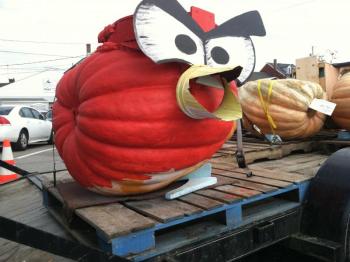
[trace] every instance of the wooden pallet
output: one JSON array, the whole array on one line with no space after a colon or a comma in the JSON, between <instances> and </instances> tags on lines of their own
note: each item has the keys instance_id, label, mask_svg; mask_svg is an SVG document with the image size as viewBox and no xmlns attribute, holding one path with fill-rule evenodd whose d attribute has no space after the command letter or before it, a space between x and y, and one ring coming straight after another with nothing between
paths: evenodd
<instances>
[{"instance_id":1,"label":"wooden pallet","mask_svg":"<svg viewBox=\"0 0 350 262\"><path fill-rule=\"evenodd\" d=\"M275 160L271 161L266 161L254 163L248 166L251 168L257 167L272 170L287 172L298 173L307 176L314 176L323 163L327 160L328 156L329 155L317 153L307 153L305 154L296 154L287 156L280 159Z\"/></svg>"},{"instance_id":2,"label":"wooden pallet","mask_svg":"<svg viewBox=\"0 0 350 262\"><path fill-rule=\"evenodd\" d=\"M63 216L64 210L62 200L57 189L50 183L44 186L44 204L59 222L81 241L89 242L85 239L94 236L103 250L137 261L153 257L200 238L198 234L188 235L181 235L180 231L190 223L191 227L200 225L205 220L210 220L212 224L210 232L206 232L206 236L211 236L232 230L240 226L251 223L257 219L278 214L299 206L303 199L311 177L297 174L267 170L259 167L252 168L253 176L248 177L246 170L235 168L230 164L224 163L214 163L212 173L221 182L226 181L225 185L209 189L203 189L171 201L165 200L163 197L139 201L126 201L106 205L81 208L74 211L74 225L79 225L79 228L69 227ZM168 240L164 240L169 231L173 232ZM176 242L172 239L177 235Z\"/></svg>"},{"instance_id":3,"label":"wooden pallet","mask_svg":"<svg viewBox=\"0 0 350 262\"><path fill-rule=\"evenodd\" d=\"M243 149L245 157L246 163L249 164L254 162L258 160L275 159L279 159L294 152L309 152L313 149L315 142L313 141L297 141L285 142L279 145L271 145L256 139L252 143L253 139L245 138L243 144ZM214 154L213 158L214 158L216 162L229 162L236 163L235 154L237 149L236 142L232 141L227 141L218 152Z\"/></svg>"}]
</instances>

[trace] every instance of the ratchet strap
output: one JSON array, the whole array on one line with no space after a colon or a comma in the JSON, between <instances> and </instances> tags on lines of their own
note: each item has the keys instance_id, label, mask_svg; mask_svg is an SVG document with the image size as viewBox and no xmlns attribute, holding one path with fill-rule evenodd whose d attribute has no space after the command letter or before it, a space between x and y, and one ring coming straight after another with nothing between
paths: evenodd
<instances>
[{"instance_id":1,"label":"ratchet strap","mask_svg":"<svg viewBox=\"0 0 350 262\"><path fill-rule=\"evenodd\" d=\"M272 134L275 135L275 131L274 131L277 127L269 111L269 106L271 98L273 86L273 81L269 81L268 92L267 96L267 100L265 101L261 91L261 80L258 80L257 88L261 104L267 120L269 124Z\"/></svg>"}]
</instances>

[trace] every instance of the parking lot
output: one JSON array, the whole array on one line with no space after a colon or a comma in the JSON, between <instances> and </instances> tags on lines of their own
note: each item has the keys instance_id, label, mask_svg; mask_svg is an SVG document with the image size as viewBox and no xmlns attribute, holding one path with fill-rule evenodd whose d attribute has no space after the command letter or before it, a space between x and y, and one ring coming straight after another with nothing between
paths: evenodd
<instances>
[{"instance_id":1,"label":"parking lot","mask_svg":"<svg viewBox=\"0 0 350 262\"><path fill-rule=\"evenodd\" d=\"M37 144L29 146L27 150L23 151L13 151L15 161L17 166L28 171L33 172L47 172L53 170L55 162L56 169L65 169L65 166L61 158L60 158L56 149L54 149L52 145L48 145L45 143L40 143L42 144Z\"/></svg>"}]
</instances>

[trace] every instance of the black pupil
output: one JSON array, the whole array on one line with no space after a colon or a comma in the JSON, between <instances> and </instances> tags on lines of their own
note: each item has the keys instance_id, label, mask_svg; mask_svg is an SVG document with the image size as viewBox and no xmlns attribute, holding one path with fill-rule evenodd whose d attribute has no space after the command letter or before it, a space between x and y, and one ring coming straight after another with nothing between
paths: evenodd
<instances>
[{"instance_id":1,"label":"black pupil","mask_svg":"<svg viewBox=\"0 0 350 262\"><path fill-rule=\"evenodd\" d=\"M214 47L211 51L211 55L214 60L217 64L223 64L223 65L228 63L230 58L229 55L226 50L220 47Z\"/></svg>"},{"instance_id":2,"label":"black pupil","mask_svg":"<svg viewBox=\"0 0 350 262\"><path fill-rule=\"evenodd\" d=\"M196 43L187 35L181 34L176 36L175 41L176 47L182 52L189 55L196 53L197 49Z\"/></svg>"}]
</instances>

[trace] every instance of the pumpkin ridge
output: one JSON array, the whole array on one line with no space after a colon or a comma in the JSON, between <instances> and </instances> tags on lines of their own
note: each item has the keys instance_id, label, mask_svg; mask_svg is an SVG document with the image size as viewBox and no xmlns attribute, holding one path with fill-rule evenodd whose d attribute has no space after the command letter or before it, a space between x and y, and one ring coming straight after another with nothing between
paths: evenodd
<instances>
[{"instance_id":1,"label":"pumpkin ridge","mask_svg":"<svg viewBox=\"0 0 350 262\"><path fill-rule=\"evenodd\" d=\"M334 121L338 126L339 127L347 130L350 131L350 77L350 73L348 72L344 74L343 74L333 87L333 90L330 101L336 104L336 105L333 115L332 113L332 118Z\"/></svg>"},{"instance_id":2,"label":"pumpkin ridge","mask_svg":"<svg viewBox=\"0 0 350 262\"><path fill-rule=\"evenodd\" d=\"M104 70L109 70L109 68L107 67L101 68L93 73L95 74L91 74L86 78L84 80L84 84L80 85L78 85L78 83L81 79L80 75L85 73L84 70L88 70L89 68L87 67L95 67L95 64L93 63L101 62L105 59L104 56L100 55L97 54L99 53L92 54L94 55L95 59L91 60L92 56L91 54L88 58L89 59L89 63L81 68L80 69L79 74L78 72L75 76L76 80L75 86L80 86L79 91L79 93L81 92L80 90L85 88L83 87L88 84L91 79L97 77L100 72L104 73ZM120 61L116 60L112 61L114 62L109 62L109 66L120 63ZM117 50L112 50L115 51L119 51Z\"/></svg>"},{"instance_id":3,"label":"pumpkin ridge","mask_svg":"<svg viewBox=\"0 0 350 262\"><path fill-rule=\"evenodd\" d=\"M117 167L129 172L137 170L143 172L151 173L152 172L164 172L173 168L176 170L191 166L210 157L222 144L221 142L205 147L209 150L204 154L198 154L202 149L204 147L195 147L190 150L175 149L161 150L147 148L142 150L136 150L132 147L129 151L128 148L117 148L114 146L93 140L81 133L80 136L76 136L76 142L80 147L80 155L90 160L87 163L97 162L95 163L103 162L107 162L110 167ZM108 156L102 154L101 152L110 152Z\"/></svg>"},{"instance_id":4,"label":"pumpkin ridge","mask_svg":"<svg viewBox=\"0 0 350 262\"><path fill-rule=\"evenodd\" d=\"M93 54L91 55L82 61L82 62L77 68L77 66L72 69L76 69L76 72L74 76L70 75L72 77L74 77L74 85L71 86L77 87L78 85L79 80L83 70L88 66L99 58L97 55L98 54ZM78 98L79 97L75 98L78 99Z\"/></svg>"},{"instance_id":5,"label":"pumpkin ridge","mask_svg":"<svg viewBox=\"0 0 350 262\"><path fill-rule=\"evenodd\" d=\"M80 127L76 126L76 127L79 131L90 139L95 140L105 145L112 145L116 147L127 149L128 148L133 148L133 150L143 150L148 149L167 150L173 150L171 149L177 150L183 148L204 148L208 146L212 146L216 144L221 142L223 143L226 142L221 140L223 139L219 139L216 141L212 141L205 143L202 142L204 141L198 141L202 143L200 144L190 144L190 145L186 143L178 145L171 145L173 146L168 145L164 145L154 144L153 147L149 145L147 145L143 147L142 146L138 144L133 146L132 144L128 143L127 145L125 144L110 143L110 142L107 143L99 138L98 136L96 137L92 137L82 129ZM77 130L72 130L73 134Z\"/></svg>"},{"instance_id":6,"label":"pumpkin ridge","mask_svg":"<svg viewBox=\"0 0 350 262\"><path fill-rule=\"evenodd\" d=\"M81 158L81 161L86 165L93 174L99 174L94 176L103 178L108 180L112 179L118 181L123 181L124 178L127 178L131 180L142 181L144 181L150 179L150 176L149 176L143 172L128 172L124 170L112 168L107 167L109 166L91 165L90 161L86 160L83 158ZM91 183L92 185L96 185L95 183ZM136 176L139 176L138 179L136 179ZM108 187L112 187L112 184L111 186Z\"/></svg>"},{"instance_id":7,"label":"pumpkin ridge","mask_svg":"<svg viewBox=\"0 0 350 262\"><path fill-rule=\"evenodd\" d=\"M110 181L104 177L100 177L96 175L96 174L84 160L81 156L82 155L77 153L75 154L71 154L70 149L77 150L77 147L72 146L74 147L70 148L64 148L62 151L64 155L68 152L69 156L67 163L67 168L69 168L70 172L71 175L78 181L83 185L84 185L88 187L94 184L97 184L103 186L107 186L111 187L112 186L111 182L107 182ZM74 163L81 161L80 162L84 163L84 165L80 165L79 171L76 170L75 165L71 165L70 159L74 159ZM67 158L63 156L62 156L65 160ZM81 173L84 173L84 176L81 175ZM72 144L67 144L70 145ZM101 181L103 180L104 182Z\"/></svg>"},{"instance_id":8,"label":"pumpkin ridge","mask_svg":"<svg viewBox=\"0 0 350 262\"><path fill-rule=\"evenodd\" d=\"M279 89L282 87L275 85L274 86L271 97L271 104L282 106L286 104L288 104L291 109L295 109L297 111L304 111L306 107L311 103L309 101L307 106L306 103L301 102L295 103L295 100L293 100L293 97L287 96L289 97L284 96L283 92ZM253 86L249 86L250 83L248 81L247 86L245 86L239 90L240 96L243 100L251 98L260 101L257 90L256 89L253 82L250 84ZM263 96L266 97L267 92L268 88L263 86L262 84L262 88L261 88ZM296 94L296 92L293 93Z\"/></svg>"},{"instance_id":9,"label":"pumpkin ridge","mask_svg":"<svg viewBox=\"0 0 350 262\"><path fill-rule=\"evenodd\" d=\"M121 62L117 59L116 59L112 61L114 62L109 62L108 67L105 67L97 71L94 71L94 74L90 74L87 78L88 79L84 79L84 83L80 86L80 90L79 94L83 90L87 88L86 86L90 86L91 84L90 82L95 80L96 79L102 79L111 72L107 72L113 68L113 65L118 66ZM168 75L172 75L169 73L172 72L178 71L178 67L174 66L172 66L161 64L163 65L161 65L152 66L156 69L157 66L158 66L158 70L162 71ZM128 88L120 88L120 90L131 89L139 86L138 82L129 81L127 87ZM175 89L176 85L178 79L175 77L173 77L174 85ZM142 61L139 62L145 62L145 58L138 56L138 59ZM90 97L84 99L80 99L80 102L84 101L90 98ZM156 83L152 83L152 86L156 86L158 84ZM93 63L89 66L93 67L95 66ZM107 94L106 93L106 92L101 93L101 95ZM98 94L94 94L93 97L98 96ZM124 67L120 68L126 71ZM103 56L99 59L103 60ZM140 75L137 77L141 77L144 75ZM85 68L86 71L89 68ZM115 57L117 57L116 54Z\"/></svg>"},{"instance_id":10,"label":"pumpkin ridge","mask_svg":"<svg viewBox=\"0 0 350 262\"><path fill-rule=\"evenodd\" d=\"M248 113L250 114L254 114L262 118L266 118L266 115L262 108L258 108L247 106L242 106L243 110ZM287 118L285 119L279 117L279 115L286 116L288 115L282 112L278 112L277 110L273 109L271 110L272 107L270 105L269 110L269 112L272 118L277 118L281 119L282 122L294 122L292 123L298 122L297 119L293 119L293 121ZM291 112L289 113L294 113L294 116L299 115L298 117L300 118L299 121L302 121L305 116L302 116L301 114L305 113L294 109L287 109L295 112Z\"/></svg>"},{"instance_id":11,"label":"pumpkin ridge","mask_svg":"<svg viewBox=\"0 0 350 262\"><path fill-rule=\"evenodd\" d=\"M95 116L87 114L84 113L86 112L79 112L79 116L78 114L77 117L94 119L94 120L98 120L102 119L105 121L126 122L134 123L141 122L149 123L166 122L171 122L169 123L176 122L182 122L183 124L184 119L193 123L190 124L195 124L194 120L195 121L198 123L198 122L203 121L201 122L212 120L211 122L214 121L225 122L229 122L231 121L218 120L214 119L196 120L191 119L186 115L182 113L179 108L179 114L171 120L167 118L152 119L148 119L144 117L137 119L124 118L120 118L116 119L115 117L107 118L102 118L99 116Z\"/></svg>"},{"instance_id":12,"label":"pumpkin ridge","mask_svg":"<svg viewBox=\"0 0 350 262\"><path fill-rule=\"evenodd\" d=\"M79 105L81 106L85 103L90 100L96 99L100 97L116 93L121 93L126 91L130 88L135 89L153 89L166 88L170 86L169 84L167 85L163 84L159 84L157 85L152 85L151 87L146 85L144 86L134 86L126 88L111 90L107 92L96 95L93 96L95 97L85 99L85 100L80 101L81 104ZM177 87L175 85L174 87L174 94L176 94L175 88ZM174 97L176 97L175 95Z\"/></svg>"},{"instance_id":13,"label":"pumpkin ridge","mask_svg":"<svg viewBox=\"0 0 350 262\"><path fill-rule=\"evenodd\" d=\"M140 175L139 180L149 180L149 175L154 174L159 174L171 171L172 170L176 171L193 166L197 164L197 162L193 163L189 163L188 165L179 167L178 168L174 165L172 166L168 165L167 167L163 167L163 169L150 171L148 167L140 171L140 167L135 166L130 164L128 167L124 165L120 165L119 167L107 165L102 167L96 163L99 163L99 160L90 155L86 156L84 155L81 159L85 164L90 166L90 170L95 174L98 174L98 176L108 179L112 177L115 179L120 178L117 180L130 179L136 180L136 176ZM199 161L200 162L207 160L209 158ZM136 173L136 169L138 170Z\"/></svg>"},{"instance_id":14,"label":"pumpkin ridge","mask_svg":"<svg viewBox=\"0 0 350 262\"><path fill-rule=\"evenodd\" d=\"M305 121L305 119L302 120L302 121L294 123L291 122L287 123L279 122L276 129L278 131L285 128L294 130L302 125L304 125ZM267 121L265 122L259 124L261 125L256 125L261 129L268 130L267 134L272 132L270 126ZM255 118L257 117L253 115L247 115L246 113L246 117L250 122L254 123L253 122L259 121L259 118ZM264 133L266 133L265 131Z\"/></svg>"}]
</instances>

